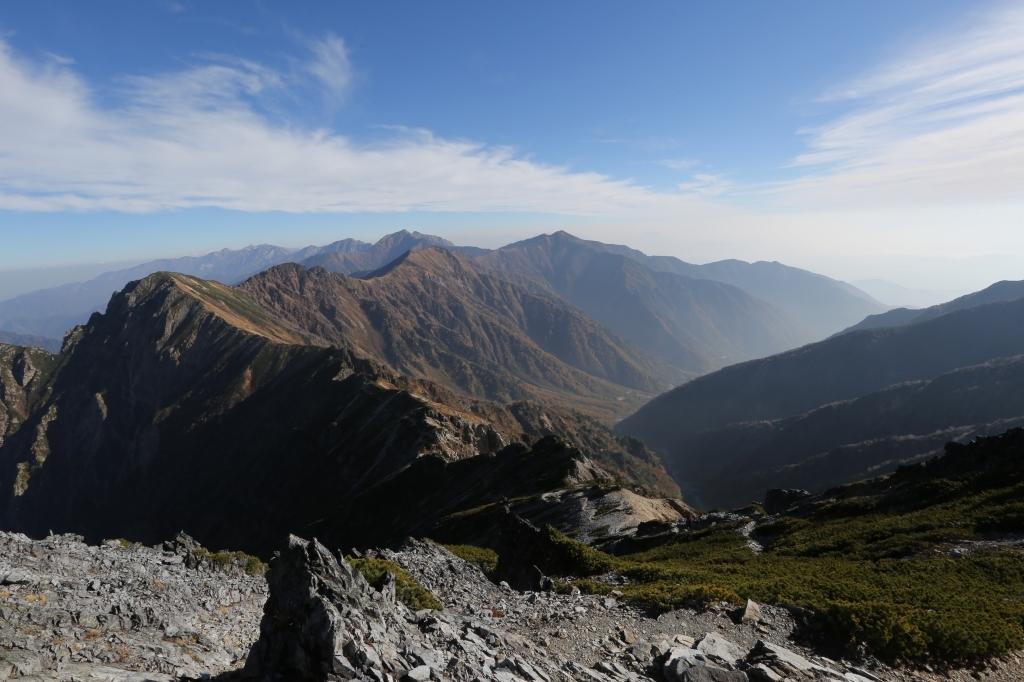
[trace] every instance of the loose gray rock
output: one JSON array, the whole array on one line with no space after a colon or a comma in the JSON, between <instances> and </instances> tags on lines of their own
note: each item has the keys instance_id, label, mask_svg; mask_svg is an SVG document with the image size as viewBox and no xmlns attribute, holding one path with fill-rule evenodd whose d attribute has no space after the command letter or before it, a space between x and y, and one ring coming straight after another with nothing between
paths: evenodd
<instances>
[{"instance_id":1,"label":"loose gray rock","mask_svg":"<svg viewBox=\"0 0 1024 682\"><path fill-rule=\"evenodd\" d=\"M115 541L96 546L86 545L78 535L53 535L37 541L20 534L0 533L0 574L6 577L0 596L0 679L67 680L103 679L131 682L197 679L240 668L256 638L267 587L262 575L247 575L240 567L208 561L189 569L181 556L140 545ZM191 551L203 549L196 542Z\"/></svg>"},{"instance_id":2,"label":"loose gray rock","mask_svg":"<svg viewBox=\"0 0 1024 682\"><path fill-rule=\"evenodd\" d=\"M740 660L746 656L747 651L730 641L720 636L713 633L708 633L698 645L697 650L709 658L716 659L730 665L736 665Z\"/></svg>"}]
</instances>

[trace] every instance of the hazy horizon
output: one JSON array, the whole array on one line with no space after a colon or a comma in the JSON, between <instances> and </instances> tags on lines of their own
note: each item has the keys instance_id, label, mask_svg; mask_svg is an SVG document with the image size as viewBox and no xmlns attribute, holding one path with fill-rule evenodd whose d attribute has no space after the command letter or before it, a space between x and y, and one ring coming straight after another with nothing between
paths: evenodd
<instances>
[{"instance_id":1,"label":"hazy horizon","mask_svg":"<svg viewBox=\"0 0 1024 682\"><path fill-rule=\"evenodd\" d=\"M782 263L851 283L886 305L893 306L928 307L983 288L995 282L1008 279L1024 279L1024 257L990 254L960 258L926 257L903 254L894 256L796 259ZM37 268L0 269L0 302L37 290L86 281L105 273L127 269L156 260L203 256L222 249L218 248L209 251L166 253L131 260L84 263ZM542 233L498 234L498 241L475 239L467 233L449 233L440 230L429 233L448 239L459 246L497 247ZM685 254L657 252L643 247L642 240L613 240L601 234L591 235L584 231L569 231L580 237L624 245L643 251L649 255L673 256L698 265L729 258L687 258ZM236 250L261 244L297 249L309 246L321 246L346 238L354 238L372 243L389 233L340 234L317 243L287 243L259 242L222 247ZM775 259L737 258L749 262Z\"/></svg>"}]
</instances>

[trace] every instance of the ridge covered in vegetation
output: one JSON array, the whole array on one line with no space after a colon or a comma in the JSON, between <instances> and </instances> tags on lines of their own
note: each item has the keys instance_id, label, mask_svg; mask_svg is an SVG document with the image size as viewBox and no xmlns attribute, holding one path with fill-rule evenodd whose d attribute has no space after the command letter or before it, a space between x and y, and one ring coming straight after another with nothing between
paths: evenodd
<instances>
[{"instance_id":1,"label":"ridge covered in vegetation","mask_svg":"<svg viewBox=\"0 0 1024 682\"><path fill-rule=\"evenodd\" d=\"M979 438L968 445L949 443L943 456L899 469L893 474L832 489L772 517L753 504L704 529L639 539L623 547L624 553L595 562L592 550L559 533L555 555L587 555L587 561L569 562L568 572L580 577L574 583L587 592L609 592L613 586L585 577L610 570L628 577L629 583L618 588L628 597L663 610L725 601L739 604L748 598L763 603L790 603L815 612L810 628L851 647L863 646L885 659L978 659L1024 648L1024 429L1014 429L996 437ZM752 551L751 539L763 546L763 551ZM568 544L581 545L574 554L565 549Z\"/></svg>"},{"instance_id":2,"label":"ridge covered in vegetation","mask_svg":"<svg viewBox=\"0 0 1024 682\"><path fill-rule=\"evenodd\" d=\"M737 601L743 597L766 603L793 602L816 612L824 629L852 644L865 643L873 650L888 657L928 657L977 658L1024 648L1024 553L1017 542L1024 532L1024 429L1014 429L998 437L980 438L966 446L950 442L944 456L900 469L891 475L831 490L772 522L761 524L754 532L767 546L762 553L751 552L745 537L733 530L742 523L720 524L698 532L680 534L649 550L615 558L615 568L635 581L623 590L628 595L665 608L678 606L705 592Z\"/></svg>"}]
</instances>

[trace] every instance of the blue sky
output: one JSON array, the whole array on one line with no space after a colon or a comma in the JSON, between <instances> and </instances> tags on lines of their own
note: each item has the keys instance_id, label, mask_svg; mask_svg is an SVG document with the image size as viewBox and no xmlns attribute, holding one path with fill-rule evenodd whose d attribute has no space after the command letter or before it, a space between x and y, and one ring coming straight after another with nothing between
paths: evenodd
<instances>
[{"instance_id":1,"label":"blue sky","mask_svg":"<svg viewBox=\"0 0 1024 682\"><path fill-rule=\"evenodd\" d=\"M435 232L459 242L490 246L557 228L699 262L727 257L777 259L849 279L862 275L899 279L901 255L942 260L987 254L1024 257L1024 7L1020 3L890 2L543 3L40 2L0 4L0 271L190 254L260 242L298 246L352 236L368 239L402 228Z\"/></svg>"}]
</instances>

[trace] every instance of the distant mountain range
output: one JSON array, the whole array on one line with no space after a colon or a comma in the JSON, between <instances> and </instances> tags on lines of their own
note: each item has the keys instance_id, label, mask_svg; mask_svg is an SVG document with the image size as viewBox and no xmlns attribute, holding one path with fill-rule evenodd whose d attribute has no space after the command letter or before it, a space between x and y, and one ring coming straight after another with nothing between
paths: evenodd
<instances>
[{"instance_id":1,"label":"distant mountain range","mask_svg":"<svg viewBox=\"0 0 1024 682\"><path fill-rule=\"evenodd\" d=\"M884 304L895 307L922 308L951 300L964 293L962 289L915 289L901 286L885 280L877 279L852 280L850 284L863 291Z\"/></svg>"},{"instance_id":2,"label":"distant mountain range","mask_svg":"<svg viewBox=\"0 0 1024 682\"><path fill-rule=\"evenodd\" d=\"M360 243L358 247L346 250L326 248L319 253L292 260L308 268L320 266L332 272L349 275L365 274L385 266L409 251L417 251L436 246L451 251L460 251L472 256L489 251L475 247L457 247L451 242L439 237L413 232L401 231L384 237L372 245Z\"/></svg>"},{"instance_id":3,"label":"distant mountain range","mask_svg":"<svg viewBox=\"0 0 1024 682\"><path fill-rule=\"evenodd\" d=\"M658 397L616 426L620 433L637 436L661 454L678 480L705 505L731 505L760 495L767 484L789 487L798 483L817 487L850 481L904 461L934 453L948 440L997 431L1024 418L1024 400L1019 394L1024 337L1024 298L963 307L950 304L946 312L908 325L853 331L785 353L729 367L691 381ZM1015 291L1011 282L964 299L977 303Z\"/></svg>"},{"instance_id":4,"label":"distant mountain range","mask_svg":"<svg viewBox=\"0 0 1024 682\"><path fill-rule=\"evenodd\" d=\"M679 493L670 475L702 506L738 506L762 497L765 487L827 488L936 454L946 442L999 432L1024 420L1024 282L1005 282L932 308L874 314L826 340L812 342L828 324L880 305L846 284L779 264L732 261L696 266L558 232L490 250L461 247L431 235L401 232L371 244L350 240L296 251L261 246L159 263L208 275L158 272L130 282L65 338L60 356L45 352L57 342L6 331L0 341L0 482L0 526L31 530L87 526L90 534L156 537L174 532L160 525L188 487L188 520L209 542L264 548L265 536L234 534L248 514L281 531L313 525L327 538L352 539L343 529L354 521L388 537L459 514L467 504L495 504L498 480L518 480L510 489L532 497L573 480L604 478L669 496ZM0 312L46 325L97 298L102 288L146 266L0 303ZM385 529L371 522L385 511L369 503L385 492L407 496L401 523ZM459 499L447 501L417 489L426 480L452 485ZM247 501L251 496L289 510L278 519ZM152 511L126 520L120 499ZM538 444L546 435L565 438L571 445Z\"/></svg>"},{"instance_id":5,"label":"distant mountain range","mask_svg":"<svg viewBox=\"0 0 1024 682\"><path fill-rule=\"evenodd\" d=\"M44 349L52 353L59 353L61 348L61 341L58 339L22 334L6 331L0 331L0 344L5 344L15 346L32 346Z\"/></svg>"},{"instance_id":6,"label":"distant mountain range","mask_svg":"<svg viewBox=\"0 0 1024 682\"><path fill-rule=\"evenodd\" d=\"M332 254L380 254L380 244L390 245L386 252L396 257L407 250L432 245L452 245L444 239L403 231L386 237L375 245L351 239L344 239L322 247L312 246L301 249L291 249L268 245L250 246L240 250L221 250L203 256L156 260L128 269L106 273L84 283L75 283L28 293L0 303L0 329L18 333L60 339L68 329L87 320L91 312L102 311L113 292L120 290L128 283L161 271L182 273L227 284L236 284L269 267L286 262L299 262ZM378 267L391 259L381 256L375 260L369 257L367 269Z\"/></svg>"},{"instance_id":7,"label":"distant mountain range","mask_svg":"<svg viewBox=\"0 0 1024 682\"><path fill-rule=\"evenodd\" d=\"M252 246L236 251L224 250L203 256L153 261L133 268L104 274L87 282L36 291L0 303L0 329L14 333L49 338L52 348L73 325L84 323L92 313L103 309L112 292L157 271L179 272L232 285L275 265L292 262L349 275L364 275L386 265L406 252L437 246L467 255L484 270L491 269L514 282L548 294L557 293L615 332L687 372L704 372L717 367L789 348L830 335L886 307L848 284L776 263L729 261L698 266L669 257L650 256L629 248L578 239L563 232L542 236L493 251L454 244L439 237L401 230L372 244L350 239L296 250L266 245ZM596 291L587 291L588 282L602 282L606 275L620 279L619 296L604 306ZM542 250L554 270L539 272L540 262L527 262ZM639 300L641 309L630 311L637 326L625 322L621 313ZM525 272L513 272L515 264L529 266ZM579 260L586 253L587 268Z\"/></svg>"},{"instance_id":8,"label":"distant mountain range","mask_svg":"<svg viewBox=\"0 0 1024 682\"><path fill-rule=\"evenodd\" d=\"M869 316L857 324L843 330L840 334L859 330L900 326L932 319L950 312L986 303L1015 300L1024 297L1024 281L1000 281L980 291L965 295L948 302L920 309L896 308L882 313Z\"/></svg>"},{"instance_id":9,"label":"distant mountain range","mask_svg":"<svg viewBox=\"0 0 1024 682\"><path fill-rule=\"evenodd\" d=\"M650 256L624 246L603 244L593 241L575 240L597 250L627 257L656 272L667 272L692 278L711 280L732 285L763 301L768 302L802 323L811 333L812 340L819 340L848 325L850 321L859 320L867 315L882 312L888 307L850 284L776 262L759 261L751 263L733 259L698 265L691 264L674 257ZM552 237L562 236L576 239L560 231Z\"/></svg>"}]
</instances>

